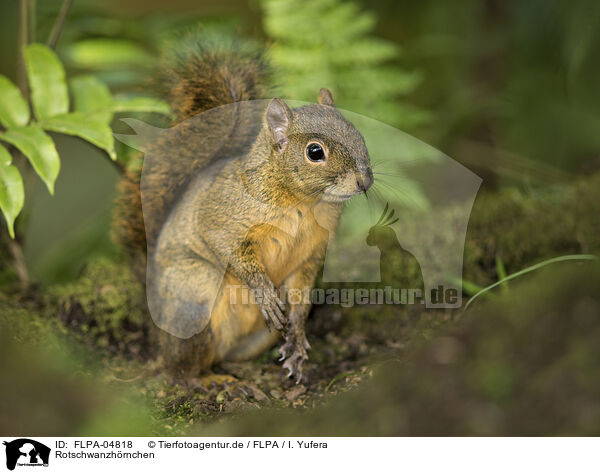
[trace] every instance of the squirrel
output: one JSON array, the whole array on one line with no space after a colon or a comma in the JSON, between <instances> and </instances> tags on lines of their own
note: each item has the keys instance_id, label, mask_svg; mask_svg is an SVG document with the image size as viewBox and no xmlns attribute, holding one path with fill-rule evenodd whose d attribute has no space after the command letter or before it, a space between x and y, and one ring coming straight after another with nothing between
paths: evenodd
<instances>
[{"instance_id":1,"label":"squirrel","mask_svg":"<svg viewBox=\"0 0 600 473\"><path fill-rule=\"evenodd\" d=\"M176 116L178 131L154 145L152 163L146 153L142 180L139 170L129 171L120 186L121 214L117 222L118 240L133 252L147 253L147 297L151 315L168 327L177 327L187 334L176 337L161 330L159 345L164 360L177 371L196 375L223 360L239 361L254 358L284 338L280 351L283 367L300 382L309 347L304 325L312 305L306 299L285 301L285 291L312 289L324 261L327 243L339 220L344 201L368 190L374 181L364 137L335 107L330 91L321 88L317 103L291 109L280 97L269 100L256 121L237 106L262 97L266 92L267 69L263 54L238 43L223 44L198 40L175 60L163 75L168 98ZM227 287L247 288L252 291L252 303L233 303ZM226 109L203 122L203 114ZM256 127L249 142L246 127ZM198 115L201 125L193 124Z\"/></svg>"}]
</instances>

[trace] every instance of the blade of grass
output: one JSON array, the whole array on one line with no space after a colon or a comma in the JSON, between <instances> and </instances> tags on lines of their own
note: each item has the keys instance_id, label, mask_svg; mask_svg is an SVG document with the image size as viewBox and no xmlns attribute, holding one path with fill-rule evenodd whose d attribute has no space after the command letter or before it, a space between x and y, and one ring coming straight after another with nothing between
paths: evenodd
<instances>
[{"instance_id":1,"label":"blade of grass","mask_svg":"<svg viewBox=\"0 0 600 473\"><path fill-rule=\"evenodd\" d=\"M502 260L499 256L496 256L495 260L496 264L496 268L498 279L499 280L503 280L507 278L508 277L505 266ZM504 293L508 292L508 285L504 283L501 286L502 292Z\"/></svg>"},{"instance_id":2,"label":"blade of grass","mask_svg":"<svg viewBox=\"0 0 600 473\"><path fill-rule=\"evenodd\" d=\"M326 392L328 392L334 384L341 380L358 373L357 371L350 371L348 372L344 372L337 375L330 381L325 389Z\"/></svg>"},{"instance_id":3,"label":"blade of grass","mask_svg":"<svg viewBox=\"0 0 600 473\"><path fill-rule=\"evenodd\" d=\"M451 282L459 287L462 287L462 292L468 295L468 296L472 296L478 292L483 290L485 288L473 282L464 279L454 277L450 277Z\"/></svg>"},{"instance_id":4,"label":"blade of grass","mask_svg":"<svg viewBox=\"0 0 600 473\"><path fill-rule=\"evenodd\" d=\"M509 280L514 279L520 276L541 268L550 264L566 261L578 261L589 260L596 261L599 259L597 256L589 254L581 254L577 255L567 255L549 259L526 268L510 275L483 289L474 295L467 303L464 308L464 312L476 298L485 293Z\"/></svg>"}]
</instances>

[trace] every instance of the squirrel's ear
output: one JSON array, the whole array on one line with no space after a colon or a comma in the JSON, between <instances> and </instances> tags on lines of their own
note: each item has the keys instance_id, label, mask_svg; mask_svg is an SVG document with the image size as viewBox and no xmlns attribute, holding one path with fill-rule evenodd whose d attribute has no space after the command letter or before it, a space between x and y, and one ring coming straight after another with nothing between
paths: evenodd
<instances>
[{"instance_id":1,"label":"squirrel's ear","mask_svg":"<svg viewBox=\"0 0 600 473\"><path fill-rule=\"evenodd\" d=\"M292 116L292 112L284 101L278 98L273 98L269 104L266 113L266 120L275 144L277 145L280 151L283 151L286 147L289 141L287 134Z\"/></svg>"},{"instance_id":2,"label":"squirrel's ear","mask_svg":"<svg viewBox=\"0 0 600 473\"><path fill-rule=\"evenodd\" d=\"M334 103L333 98L331 93L328 89L324 88L320 88L319 94L318 103L323 105L334 106Z\"/></svg>"}]
</instances>

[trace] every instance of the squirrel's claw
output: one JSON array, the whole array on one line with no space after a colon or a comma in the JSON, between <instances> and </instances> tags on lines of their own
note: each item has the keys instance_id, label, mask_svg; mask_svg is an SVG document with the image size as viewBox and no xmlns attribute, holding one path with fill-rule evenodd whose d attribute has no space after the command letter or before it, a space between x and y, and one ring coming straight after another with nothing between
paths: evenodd
<instances>
[{"instance_id":1,"label":"squirrel's claw","mask_svg":"<svg viewBox=\"0 0 600 473\"><path fill-rule=\"evenodd\" d=\"M274 328L279 331L282 331L284 327L281 321L281 317L277 314L270 308L266 308L262 307L261 311L268 329L271 330Z\"/></svg>"},{"instance_id":2,"label":"squirrel's claw","mask_svg":"<svg viewBox=\"0 0 600 473\"><path fill-rule=\"evenodd\" d=\"M285 327L285 305L279 298L274 290L272 293L265 294L261 306L261 310L267 326L270 331L272 327L279 331L284 331Z\"/></svg>"},{"instance_id":3,"label":"squirrel's claw","mask_svg":"<svg viewBox=\"0 0 600 473\"><path fill-rule=\"evenodd\" d=\"M289 339L280 347L279 352L281 355L279 361L285 360L282 367L288 371L287 377L294 377L296 380L296 384L300 383L303 377L302 368L303 363L308 359L307 349L310 347L305 337L301 340Z\"/></svg>"},{"instance_id":4,"label":"squirrel's claw","mask_svg":"<svg viewBox=\"0 0 600 473\"><path fill-rule=\"evenodd\" d=\"M286 376L290 379L292 377L296 379L296 384L299 384L303 377L303 371L302 366L304 361L308 359L307 355L296 352L289 358L284 362L283 366L288 372Z\"/></svg>"}]
</instances>

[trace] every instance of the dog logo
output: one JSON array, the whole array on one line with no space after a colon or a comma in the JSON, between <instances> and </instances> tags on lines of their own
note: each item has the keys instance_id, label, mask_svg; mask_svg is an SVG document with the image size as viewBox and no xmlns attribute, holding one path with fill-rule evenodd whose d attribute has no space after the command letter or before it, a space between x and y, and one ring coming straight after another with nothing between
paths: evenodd
<instances>
[{"instance_id":1,"label":"dog logo","mask_svg":"<svg viewBox=\"0 0 600 473\"><path fill-rule=\"evenodd\" d=\"M6 454L6 465L9 470L14 470L16 466L48 466L50 453L51 449L45 445L35 440L25 438L21 438L8 442L4 442Z\"/></svg>"}]
</instances>

